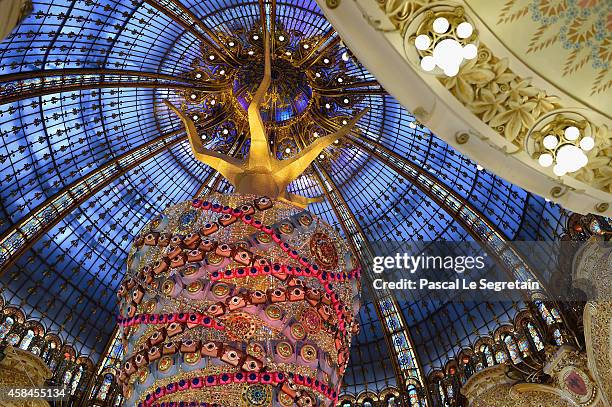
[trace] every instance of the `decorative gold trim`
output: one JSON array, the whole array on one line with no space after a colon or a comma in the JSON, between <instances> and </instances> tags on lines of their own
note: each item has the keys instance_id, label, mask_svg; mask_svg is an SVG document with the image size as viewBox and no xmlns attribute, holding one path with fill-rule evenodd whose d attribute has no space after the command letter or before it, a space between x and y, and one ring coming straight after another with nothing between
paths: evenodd
<instances>
[{"instance_id":1,"label":"decorative gold trim","mask_svg":"<svg viewBox=\"0 0 612 407\"><path fill-rule=\"evenodd\" d=\"M550 190L551 197L555 198L559 198L566 194L568 192L569 188L565 187L555 186Z\"/></svg>"},{"instance_id":2,"label":"decorative gold trim","mask_svg":"<svg viewBox=\"0 0 612 407\"><path fill-rule=\"evenodd\" d=\"M465 144L469 141L470 137L469 133L463 132L461 133L456 134L455 139L457 143L461 145Z\"/></svg>"},{"instance_id":3,"label":"decorative gold trim","mask_svg":"<svg viewBox=\"0 0 612 407\"><path fill-rule=\"evenodd\" d=\"M595 206L595 210L600 213L604 213L605 212L609 209L610 205L610 204L606 202L601 202L603 203L600 203Z\"/></svg>"},{"instance_id":4,"label":"decorative gold trim","mask_svg":"<svg viewBox=\"0 0 612 407\"><path fill-rule=\"evenodd\" d=\"M341 0L326 0L326 4L328 8L333 9L337 8L340 4Z\"/></svg>"}]
</instances>

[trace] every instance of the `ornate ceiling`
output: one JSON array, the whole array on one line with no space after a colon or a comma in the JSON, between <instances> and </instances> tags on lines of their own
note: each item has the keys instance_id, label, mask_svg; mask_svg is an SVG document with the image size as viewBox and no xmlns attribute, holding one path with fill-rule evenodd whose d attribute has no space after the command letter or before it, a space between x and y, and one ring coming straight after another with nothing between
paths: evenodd
<instances>
[{"instance_id":1,"label":"ornate ceiling","mask_svg":"<svg viewBox=\"0 0 612 407\"><path fill-rule=\"evenodd\" d=\"M166 98L189 113L196 122L206 147L241 158L248 150L244 111L261 68L257 26L259 15L257 1L94 1L34 0L34 11L0 46L0 198L0 257L5 300L46 323L46 329L75 344L78 353L98 359L113 332L116 310L115 293L125 272L125 264L132 239L152 217L167 206L215 191L228 193L232 187L215 172L193 158L182 124L163 102ZM363 257L364 246L359 242L390 240L554 239L560 231L566 214L562 209L499 178L456 151L422 125L378 84L340 39L314 0L276 1L277 13L273 86L268 93L265 114L277 158L287 158L366 107L370 111L357 123L360 131L329 147L305 174L289 185L292 193L319 199L310 208L344 235ZM412 342L425 374L443 363L479 333L488 334L523 308L521 303L487 305L468 298L434 302L424 298L397 297L384 313L381 304L367 303L359 313L362 329L352 349L351 364L345 376L346 392L377 391L395 384L396 362ZM393 334L395 345L384 337Z\"/></svg>"},{"instance_id":2,"label":"ornate ceiling","mask_svg":"<svg viewBox=\"0 0 612 407\"><path fill-rule=\"evenodd\" d=\"M580 1L574 2L558 1L536 2L524 0L513 0L505 2L484 2L467 0L468 6L509 51L540 76L546 78L563 92L600 113L610 117L609 101L612 96L612 77L610 44L612 40L612 5L605 1ZM518 24L522 29L515 29Z\"/></svg>"},{"instance_id":3,"label":"ornate ceiling","mask_svg":"<svg viewBox=\"0 0 612 407\"><path fill-rule=\"evenodd\" d=\"M573 212L612 215L612 148L611 115L607 103L610 94L608 72L610 52L609 7L606 2L535 2L511 1L503 3L459 1L360 0L355 2L320 1L327 16L357 56L387 90L443 139L484 167L531 192L545 197ZM428 64L439 43L457 41L470 51L463 56L459 55L459 65L448 73ZM542 143L545 136L556 133L557 142L550 148ZM468 36L460 37L457 30L462 21L470 27ZM447 24L438 33L432 23L442 17ZM566 158L556 152L565 146L576 154ZM564 139L563 131L570 126L580 130L569 137ZM452 57L452 50L442 51L438 50L438 58ZM404 92L411 85L416 92ZM577 144L587 137L583 148Z\"/></svg>"}]
</instances>

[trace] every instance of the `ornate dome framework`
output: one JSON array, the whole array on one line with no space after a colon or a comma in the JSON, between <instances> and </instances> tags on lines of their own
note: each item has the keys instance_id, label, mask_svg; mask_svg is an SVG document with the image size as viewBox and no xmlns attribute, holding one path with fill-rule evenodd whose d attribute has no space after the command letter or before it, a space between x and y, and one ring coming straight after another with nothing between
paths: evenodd
<instances>
[{"instance_id":1,"label":"ornate dome framework","mask_svg":"<svg viewBox=\"0 0 612 407\"><path fill-rule=\"evenodd\" d=\"M56 332L80 354L99 359L112 332L116 303L114 294L124 273L125 261L131 240L152 216L171 204L213 191L228 192L233 188L214 171L193 159L182 125L161 102L163 98L187 105L192 91L209 98L192 114L203 115L201 132L208 148L239 157L248 152L235 105L231 111L222 98L231 85L197 78L198 68L217 73L220 65L204 58L212 47L227 66L244 64L230 49L229 39L253 31L259 16L257 1L86 1L45 0L33 2L35 10L0 47L0 169L2 208L0 222L3 295L7 303L18 304L33 318L48 321L47 331ZM377 85L374 78L353 58L313 1L276 1L277 23L292 38L307 38L296 45L310 44L298 67L314 61L327 83L311 78L308 113L317 125L368 106L370 112L359 121L360 132L329 148L305 175L290 184L291 193L324 199L310 208L351 240L356 251L363 254L360 242L388 240L471 240L488 238L492 233L502 239L551 240L560 234L565 212L487 172L438 139ZM424 374L441 367L477 336L491 333L501 324L512 321L524 304L489 305L469 300L440 302L397 296L386 309L385 302L365 304L359 316L362 329L352 349L351 362L345 378L347 393L378 392L396 384L401 350L413 347ZM273 139L280 159L293 155L312 139L312 132L303 130L304 138L288 138L280 128ZM338 85L338 78L350 78L351 87ZM209 96L219 97L214 106ZM350 94L350 103L342 102Z\"/></svg>"}]
</instances>

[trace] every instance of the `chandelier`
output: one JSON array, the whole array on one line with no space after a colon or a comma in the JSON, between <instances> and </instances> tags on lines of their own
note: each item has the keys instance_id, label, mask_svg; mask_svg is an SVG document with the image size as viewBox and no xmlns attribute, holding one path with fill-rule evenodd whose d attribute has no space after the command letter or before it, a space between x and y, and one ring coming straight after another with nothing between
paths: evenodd
<instances>
[{"instance_id":1,"label":"chandelier","mask_svg":"<svg viewBox=\"0 0 612 407\"><path fill-rule=\"evenodd\" d=\"M462 7L449 9L445 7L439 8L434 7L424 12L416 31L415 36L412 36L422 70L436 74L443 74L449 77L457 76L459 69L465 60L475 59L478 51L477 36L473 26L467 19Z\"/></svg>"},{"instance_id":2,"label":"chandelier","mask_svg":"<svg viewBox=\"0 0 612 407\"><path fill-rule=\"evenodd\" d=\"M537 126L537 130L530 133L526 140L527 148L542 167L552 167L553 174L560 177L568 173L572 173L578 171L587 165L589 160L587 153L595 147L595 142L588 121L578 115L571 116L559 113L550 117Z\"/></svg>"}]
</instances>

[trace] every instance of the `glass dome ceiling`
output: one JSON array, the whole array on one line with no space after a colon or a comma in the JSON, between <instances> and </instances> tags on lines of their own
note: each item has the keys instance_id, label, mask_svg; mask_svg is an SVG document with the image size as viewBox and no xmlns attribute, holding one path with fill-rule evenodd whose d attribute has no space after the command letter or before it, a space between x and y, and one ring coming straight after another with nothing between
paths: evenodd
<instances>
[{"instance_id":1,"label":"glass dome ceiling","mask_svg":"<svg viewBox=\"0 0 612 407\"><path fill-rule=\"evenodd\" d=\"M312 91L304 73L294 67L289 61L282 59L276 59L272 68L272 77L271 90L266 94L262 111L262 118L266 123L281 125L290 120L299 118L309 107L312 95ZM246 113L259 82L263 76L263 64L261 60L244 65L236 74L233 84L233 94Z\"/></svg>"},{"instance_id":2,"label":"glass dome ceiling","mask_svg":"<svg viewBox=\"0 0 612 407\"><path fill-rule=\"evenodd\" d=\"M34 0L34 11L0 46L0 190L1 276L6 302L19 305L31 316L48 322L46 328L74 344L77 351L98 360L111 336L115 321L116 291L124 273L129 244L146 222L166 206L214 191L227 192L232 188L220 175L193 158L181 122L161 103L165 98L183 105L198 117L201 135L209 148L240 157L250 148L237 112L245 106L231 106L228 95L234 92L247 100L254 71L239 70L249 64L249 50L257 57L257 40L252 39L260 17L257 1L112 1ZM535 240L555 238L566 216L560 209L487 172L440 140L380 88L373 77L355 60L323 15L315 1L276 1L276 25L288 43L279 48L278 81L267 118L275 127L271 138L279 158L289 158L330 126L366 107L370 110L359 122L360 133L328 148L303 176L289 186L292 193L323 199L310 208L351 239L357 250L360 241L461 240L485 239L493 232L502 239ZM401 312L394 324L383 328L381 309L368 302L360 312L361 332L353 345L350 366L345 378L347 392L379 391L396 383L393 363L398 347L385 338L385 332L409 334L424 373L440 367L478 334L487 334L521 310L522 303L485 304L474 301L437 301L400 295L395 299ZM307 114L311 121L292 121ZM289 86L282 78L298 79Z\"/></svg>"}]
</instances>

